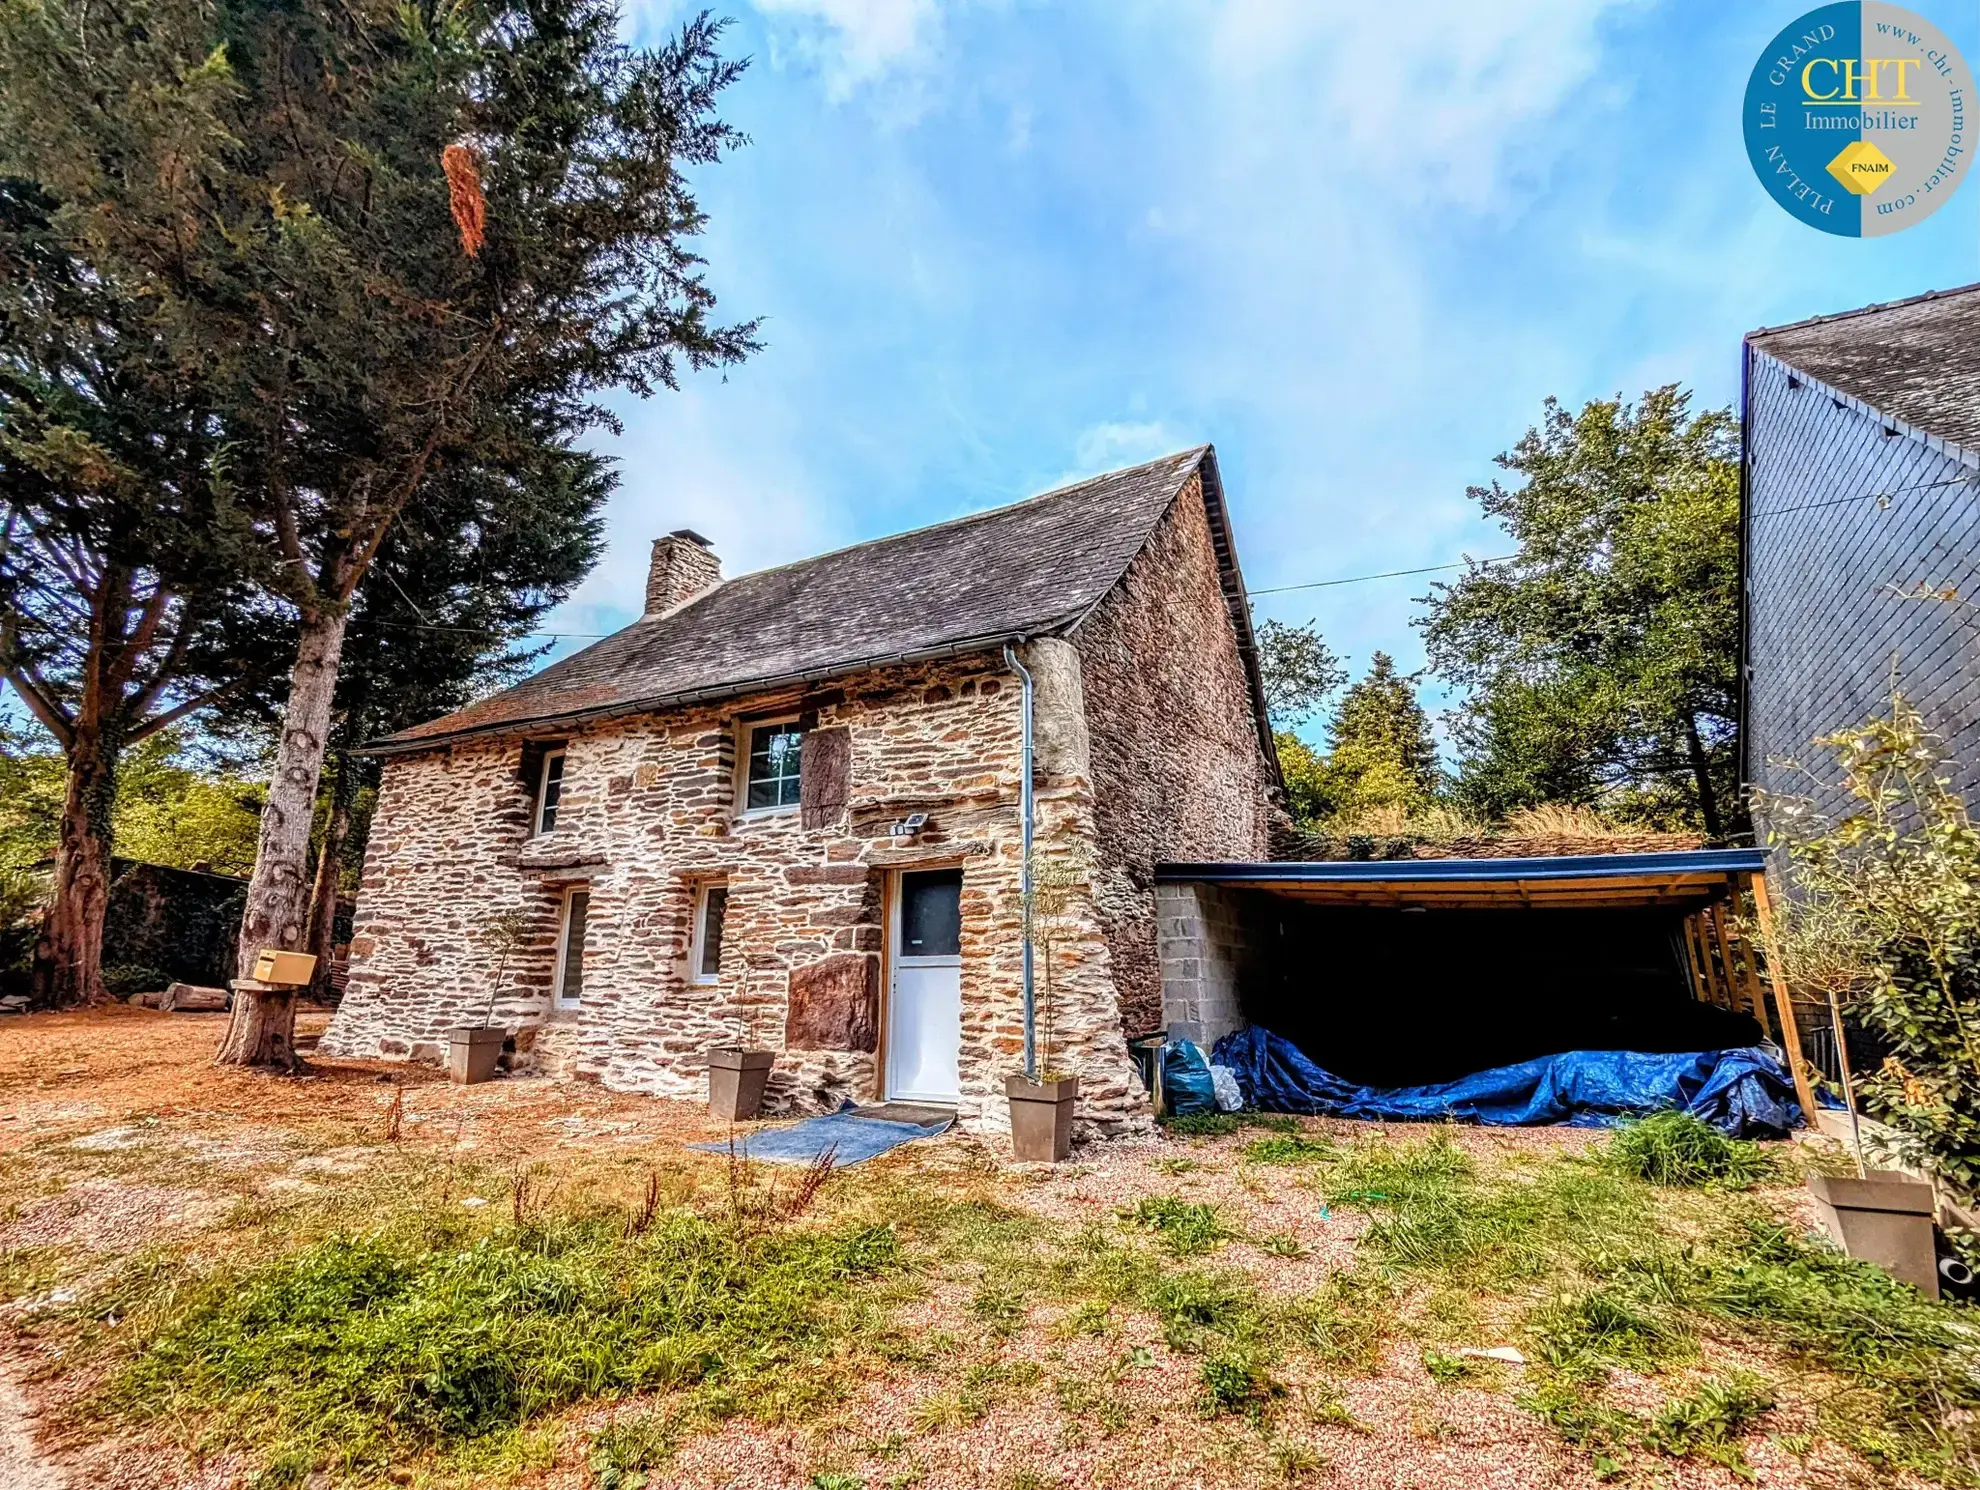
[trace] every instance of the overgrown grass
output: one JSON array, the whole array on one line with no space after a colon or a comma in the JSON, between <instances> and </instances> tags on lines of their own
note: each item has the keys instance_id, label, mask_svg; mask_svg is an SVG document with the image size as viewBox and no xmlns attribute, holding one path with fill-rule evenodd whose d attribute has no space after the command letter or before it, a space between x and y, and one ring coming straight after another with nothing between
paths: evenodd
<instances>
[{"instance_id":1,"label":"overgrown grass","mask_svg":"<svg viewBox=\"0 0 1980 1490\"><path fill-rule=\"evenodd\" d=\"M845 1343L855 1324L851 1303L860 1284L895 1267L900 1250L893 1230L870 1224L753 1235L688 1212L659 1218L642 1236L629 1236L623 1217L603 1215L501 1225L478 1233L423 1217L365 1233L328 1237L278 1261L165 1289L145 1308L143 1348L112 1380L99 1404L135 1421L207 1413L229 1442L273 1448L278 1458L353 1468L506 1430L573 1401L647 1390L689 1388L711 1416L746 1413L775 1420L802 1411L804 1394L832 1391L830 1375L816 1366Z\"/></svg>"},{"instance_id":2,"label":"overgrown grass","mask_svg":"<svg viewBox=\"0 0 1980 1490\"><path fill-rule=\"evenodd\" d=\"M1933 1303L1878 1270L1788 1232L1751 1201L1718 1193L1688 1211L1694 1238L1681 1243L1669 1221L1667 1193L1636 1179L1635 1154L1668 1182L1724 1189L1757 1179L1769 1161L1700 1142L1677 1126L1653 1119L1629 1129L1586 1162L1555 1162L1521 1178L1484 1179L1444 1137L1398 1147L1375 1141L1351 1148L1323 1176L1328 1197L1375 1212L1355 1274L1366 1285L1386 1274L1490 1292L1507 1298L1538 1359L1523 1400L1568 1439L1606 1460L1632 1448L1667 1455L1697 1454L1737 1466L1736 1438L1772 1397L1759 1378L1731 1377L1649 1423L1606 1404L1601 1387L1613 1366L1652 1372L1696 1358L1701 1336L1764 1343L1833 1383L1817 1394L1820 1429L1872 1461L1954 1485L1980 1485L1980 1326L1965 1306ZM1368 1350L1336 1308L1315 1314L1324 1343Z\"/></svg>"},{"instance_id":3,"label":"overgrown grass","mask_svg":"<svg viewBox=\"0 0 1980 1490\"><path fill-rule=\"evenodd\" d=\"M1620 1172L1666 1187L1711 1186L1728 1189L1746 1189L1777 1174L1777 1165L1759 1144L1729 1138L1696 1116L1678 1111L1665 1111L1621 1127L1607 1145L1606 1160Z\"/></svg>"}]
</instances>

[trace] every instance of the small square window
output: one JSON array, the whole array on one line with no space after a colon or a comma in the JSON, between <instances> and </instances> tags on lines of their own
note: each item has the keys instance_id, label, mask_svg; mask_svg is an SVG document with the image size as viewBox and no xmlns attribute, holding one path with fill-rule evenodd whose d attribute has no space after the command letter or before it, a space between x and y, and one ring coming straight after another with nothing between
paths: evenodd
<instances>
[{"instance_id":1,"label":"small square window","mask_svg":"<svg viewBox=\"0 0 1980 1490\"><path fill-rule=\"evenodd\" d=\"M794 721L754 726L750 731L744 807L746 811L758 811L797 806L800 802L800 771L803 731Z\"/></svg>"},{"instance_id":2,"label":"small square window","mask_svg":"<svg viewBox=\"0 0 1980 1490\"><path fill-rule=\"evenodd\" d=\"M728 889L724 884L711 884L701 888L696 899L691 955L692 981L698 984L711 984L719 981Z\"/></svg>"},{"instance_id":3,"label":"small square window","mask_svg":"<svg viewBox=\"0 0 1980 1490\"><path fill-rule=\"evenodd\" d=\"M547 752L544 756L539 777L533 831L538 836L551 833L556 826L565 762L565 750L558 749Z\"/></svg>"}]
</instances>

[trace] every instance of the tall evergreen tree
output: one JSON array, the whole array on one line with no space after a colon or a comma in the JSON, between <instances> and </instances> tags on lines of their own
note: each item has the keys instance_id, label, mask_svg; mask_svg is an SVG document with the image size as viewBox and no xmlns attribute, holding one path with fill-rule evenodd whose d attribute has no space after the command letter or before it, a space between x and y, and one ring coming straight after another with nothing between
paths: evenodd
<instances>
[{"instance_id":1,"label":"tall evergreen tree","mask_svg":"<svg viewBox=\"0 0 1980 1490\"><path fill-rule=\"evenodd\" d=\"M56 200L30 180L0 174L0 674L62 752L65 779L49 901L41 918L32 992L39 1003L58 1005L101 998L100 953L109 894L116 773L124 753L197 711L223 704L238 712L267 708L265 686L292 630L245 579L254 536L227 469L226 442L151 322L143 302L107 286L71 244ZM0 100L7 96L6 52L0 45ZM0 103L0 136L9 113Z\"/></svg>"},{"instance_id":2,"label":"tall evergreen tree","mask_svg":"<svg viewBox=\"0 0 1980 1490\"><path fill-rule=\"evenodd\" d=\"M318 991L327 990L337 903L348 864L361 853L368 819L358 805L378 781L377 760L354 752L367 741L463 706L476 691L518 676L545 648L529 639L533 628L589 572L602 547L601 509L617 481L607 462L538 432L488 449L489 458L444 471L417 510L393 530L353 611L334 704L327 766L320 794L307 946L317 958Z\"/></svg>"},{"instance_id":3,"label":"tall evergreen tree","mask_svg":"<svg viewBox=\"0 0 1980 1490\"><path fill-rule=\"evenodd\" d=\"M701 15L652 52L622 45L609 0L291 0L139 0L111 9L78 0L41 0L0 11L0 167L31 178L55 203L54 220L100 281L142 296L153 328L210 403L235 486L254 516L262 582L293 607L300 627L242 940L243 962L260 946L300 947L308 936L308 842L353 601L395 524L426 500L443 473L513 433L516 409L529 407L566 437L610 419L591 399L598 389L674 387L679 369L732 363L754 349L753 326L718 327L691 241L704 225L683 169L715 161L741 140L713 111L742 66L717 54L720 25ZM283 1000L246 999L222 1059L286 1065L291 1011Z\"/></svg>"},{"instance_id":4,"label":"tall evergreen tree","mask_svg":"<svg viewBox=\"0 0 1980 1490\"><path fill-rule=\"evenodd\" d=\"M1457 791L1465 805L1492 815L1550 799L1604 805L1701 828L1716 841L1745 831L1734 750L1738 693L1738 426L1729 409L1690 413L1689 394L1669 384L1635 402L1595 400L1573 415L1549 398L1542 421L1498 462L1522 480L1470 490L1485 514L1502 522L1519 547L1515 558L1475 568L1454 585L1437 587L1422 625L1432 666L1473 691L1454 732L1464 756Z\"/></svg>"},{"instance_id":5,"label":"tall evergreen tree","mask_svg":"<svg viewBox=\"0 0 1980 1490\"><path fill-rule=\"evenodd\" d=\"M1345 691L1330 722L1329 747L1313 790L1329 813L1350 813L1370 807L1399 807L1409 811L1429 804L1437 792L1441 777L1430 723L1416 696L1414 677L1399 674L1389 654L1374 652L1368 672Z\"/></svg>"}]
</instances>

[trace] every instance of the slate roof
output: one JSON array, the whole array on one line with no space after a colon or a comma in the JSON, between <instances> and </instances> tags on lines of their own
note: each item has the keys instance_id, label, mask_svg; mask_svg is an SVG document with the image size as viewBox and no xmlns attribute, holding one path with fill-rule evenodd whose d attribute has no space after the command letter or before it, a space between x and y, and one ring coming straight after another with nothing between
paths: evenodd
<instances>
[{"instance_id":1,"label":"slate roof","mask_svg":"<svg viewBox=\"0 0 1980 1490\"><path fill-rule=\"evenodd\" d=\"M1980 452L1980 283L1751 333L1746 341L1775 358L1896 419L1967 450Z\"/></svg>"},{"instance_id":2,"label":"slate roof","mask_svg":"<svg viewBox=\"0 0 1980 1490\"><path fill-rule=\"evenodd\" d=\"M1049 492L1018 503L730 579L678 610L641 620L487 699L372 743L367 753L389 754L441 745L467 736L538 728L725 697L843 674L876 665L977 651L1014 639L1070 631L1111 591L1189 478L1201 472L1234 625L1253 677L1254 705L1268 757L1272 754L1251 634L1212 448L1204 446Z\"/></svg>"}]
</instances>

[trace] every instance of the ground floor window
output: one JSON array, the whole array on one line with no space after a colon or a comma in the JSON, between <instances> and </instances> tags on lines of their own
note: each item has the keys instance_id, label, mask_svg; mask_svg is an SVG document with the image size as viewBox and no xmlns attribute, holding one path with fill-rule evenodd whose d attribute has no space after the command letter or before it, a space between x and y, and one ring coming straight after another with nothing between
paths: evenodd
<instances>
[{"instance_id":1,"label":"ground floor window","mask_svg":"<svg viewBox=\"0 0 1980 1490\"><path fill-rule=\"evenodd\" d=\"M589 888L572 888L565 893L559 932L557 965L554 984L556 1006L566 1008L578 1007L582 998L583 960L589 900Z\"/></svg>"},{"instance_id":2,"label":"ground floor window","mask_svg":"<svg viewBox=\"0 0 1980 1490\"><path fill-rule=\"evenodd\" d=\"M716 984L720 976L728 887L724 884L714 883L701 886L696 895L690 963L694 982L700 984Z\"/></svg>"}]
</instances>

